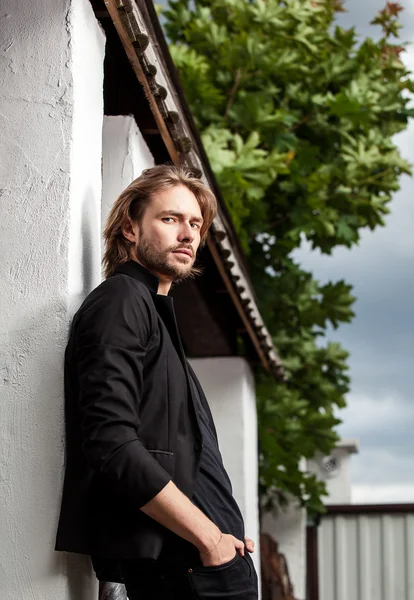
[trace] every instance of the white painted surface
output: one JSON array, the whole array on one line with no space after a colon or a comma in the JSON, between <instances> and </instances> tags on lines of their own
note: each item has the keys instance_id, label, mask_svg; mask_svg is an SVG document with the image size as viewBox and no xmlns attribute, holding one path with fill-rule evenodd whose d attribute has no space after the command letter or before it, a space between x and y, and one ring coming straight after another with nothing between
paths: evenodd
<instances>
[{"instance_id":1,"label":"white painted surface","mask_svg":"<svg viewBox=\"0 0 414 600\"><path fill-rule=\"evenodd\" d=\"M122 191L136 178L140 176L143 170L155 165L154 159L137 125L133 116L105 116L103 125L102 170L103 189L102 194L102 228L104 227L107 216L114 202Z\"/></svg>"},{"instance_id":2,"label":"white painted surface","mask_svg":"<svg viewBox=\"0 0 414 600\"><path fill-rule=\"evenodd\" d=\"M344 441L338 443L337 447L334 449L329 457L318 455L313 459L308 461L307 469L312 473L325 482L327 488L328 496L324 497L324 502L326 505L335 504L347 504L351 502L351 484L350 463L351 455L358 451L356 443L348 443Z\"/></svg>"},{"instance_id":3,"label":"white painted surface","mask_svg":"<svg viewBox=\"0 0 414 600\"><path fill-rule=\"evenodd\" d=\"M1 55L2 61L0 163L1 210L0 221L0 397L0 594L1 600L89 600L97 595L88 563L78 557L69 557L53 551L63 473L63 412L62 361L69 319L68 306L72 297L86 292L96 279L97 256L78 272L82 254L96 253L96 208L99 196L100 168L99 164L101 131L99 116L102 111L102 61L104 41L87 0L41 0L17 3L13 0L1 2ZM85 237L79 233L81 226L89 235L89 241L80 252L73 248ZM74 151L81 152L87 149L87 165L81 165ZM87 125L84 110L92 122Z\"/></svg>"},{"instance_id":4,"label":"white painted surface","mask_svg":"<svg viewBox=\"0 0 414 600\"><path fill-rule=\"evenodd\" d=\"M388 514L384 513L370 514L329 515L323 516L318 531L319 597L323 600L414 600L414 514Z\"/></svg>"},{"instance_id":5,"label":"white painted surface","mask_svg":"<svg viewBox=\"0 0 414 600\"><path fill-rule=\"evenodd\" d=\"M295 599L300 600L305 600L306 594L306 511L293 500L288 506L281 508L275 513L265 513L262 517L262 532L270 535L278 544L279 551L284 555L286 559L290 577L294 590Z\"/></svg>"},{"instance_id":6,"label":"white painted surface","mask_svg":"<svg viewBox=\"0 0 414 600\"><path fill-rule=\"evenodd\" d=\"M214 419L217 430L221 452L225 466L232 482L234 496L244 517L246 534L256 542L256 549L253 556L257 572L260 578L260 565L258 502L258 456L256 400L253 375L248 364L243 358L236 357L191 359L190 362L198 377L207 397Z\"/></svg>"},{"instance_id":7,"label":"white painted surface","mask_svg":"<svg viewBox=\"0 0 414 600\"><path fill-rule=\"evenodd\" d=\"M294 587L295 598L299 600L304 599L306 595L306 525L307 517L306 512L293 500L288 506L280 509L276 514L264 514L262 520L262 532L270 534L279 545L279 549L286 557L290 576ZM351 502L350 455L358 452L358 443L354 440L340 440L330 456L326 457L320 454L310 461L302 460L302 468L315 474L326 483L328 494L324 499L324 504L346 504Z\"/></svg>"},{"instance_id":8,"label":"white painted surface","mask_svg":"<svg viewBox=\"0 0 414 600\"><path fill-rule=\"evenodd\" d=\"M87 0L76 0L77 10L73 10L72 41L72 66L74 82L73 91L73 120L70 165L71 172L70 185L69 275L68 280L69 308L71 314L77 310L84 297L101 282L101 212L102 178L101 174L103 111L103 64L105 45L104 36Z\"/></svg>"}]
</instances>

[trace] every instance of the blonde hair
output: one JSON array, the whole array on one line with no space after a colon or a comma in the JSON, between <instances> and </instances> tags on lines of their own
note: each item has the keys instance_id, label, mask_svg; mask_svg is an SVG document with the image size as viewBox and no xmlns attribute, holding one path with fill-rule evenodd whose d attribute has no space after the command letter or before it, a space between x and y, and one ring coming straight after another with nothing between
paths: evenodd
<instances>
[{"instance_id":1,"label":"blonde hair","mask_svg":"<svg viewBox=\"0 0 414 600\"><path fill-rule=\"evenodd\" d=\"M203 223L201 229L201 243L205 242L208 230L217 212L217 201L211 190L192 174L189 168L170 165L159 165L146 170L123 191L115 202L108 216L103 234L105 246L105 250L102 261L105 279L112 275L117 265L121 264L133 258L133 246L124 236L122 232L129 220L140 224L143 217L145 210L153 195L163 190L179 185L184 185L194 194L199 204L203 218Z\"/></svg>"}]
</instances>

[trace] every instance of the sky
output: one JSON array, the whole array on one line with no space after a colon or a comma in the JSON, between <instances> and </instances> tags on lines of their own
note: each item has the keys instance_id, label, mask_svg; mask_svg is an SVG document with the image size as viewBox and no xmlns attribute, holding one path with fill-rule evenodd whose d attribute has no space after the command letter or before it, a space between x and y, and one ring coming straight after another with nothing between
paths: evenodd
<instances>
[{"instance_id":1,"label":"sky","mask_svg":"<svg viewBox=\"0 0 414 600\"><path fill-rule=\"evenodd\" d=\"M386 220L386 226L373 232L364 231L359 246L350 250L339 248L330 256L324 256L305 245L296 254L303 267L313 272L321 282L344 279L355 286L353 292L357 299L354 308L356 316L352 323L342 326L330 335L330 339L340 341L350 353L351 390L347 398L348 406L338 414L344 423L338 429L342 438L359 440L359 453L353 456L351 461L352 503L414 502L414 222L414 178L404 176L401 180L401 188L390 203L391 213ZM377 11L385 6L385 0L346 0L345 5L348 12L341 16L340 24L344 26L355 25L360 36L377 37L380 28L368 25ZM414 72L414 0L399 0L406 10L399 17L404 26L400 37L413 44L403 56L404 61ZM408 161L414 164L414 120L406 131L396 136L395 141Z\"/></svg>"}]
</instances>

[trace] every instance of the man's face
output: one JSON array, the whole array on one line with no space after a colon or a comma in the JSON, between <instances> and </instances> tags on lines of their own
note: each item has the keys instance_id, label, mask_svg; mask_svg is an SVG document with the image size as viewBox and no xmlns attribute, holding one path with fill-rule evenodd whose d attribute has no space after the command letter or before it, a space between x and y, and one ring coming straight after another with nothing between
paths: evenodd
<instances>
[{"instance_id":1,"label":"man's face","mask_svg":"<svg viewBox=\"0 0 414 600\"><path fill-rule=\"evenodd\" d=\"M186 186L178 185L160 192L151 199L145 211L142 221L135 229L137 237L136 248L136 255L139 262L148 269L155 274L173 281L182 280L190 276L200 242L200 232L203 221L200 207L194 194Z\"/></svg>"}]
</instances>

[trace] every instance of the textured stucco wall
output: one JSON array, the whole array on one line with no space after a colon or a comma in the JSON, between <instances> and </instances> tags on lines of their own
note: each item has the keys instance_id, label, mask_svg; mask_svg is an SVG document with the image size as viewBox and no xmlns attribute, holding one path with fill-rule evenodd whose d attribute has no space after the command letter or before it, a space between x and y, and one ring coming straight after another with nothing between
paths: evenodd
<instances>
[{"instance_id":1,"label":"textured stucco wall","mask_svg":"<svg viewBox=\"0 0 414 600\"><path fill-rule=\"evenodd\" d=\"M190 361L204 389L215 420L223 460L232 482L234 496L238 503L244 517L247 535L256 542L256 550L253 557L260 578L258 502L258 465L256 401L253 375L247 362L240 357L222 358L190 359Z\"/></svg>"},{"instance_id":2,"label":"textured stucco wall","mask_svg":"<svg viewBox=\"0 0 414 600\"><path fill-rule=\"evenodd\" d=\"M96 595L89 568L85 561L53 552L63 472L63 418L62 361L67 332L71 296L85 292L95 277L91 263L79 273L80 258L96 230L94 207L98 201L100 174L100 149L102 102L102 61L104 41L87 0L38 0L34 2L2 0L0 13L2 81L0 93L1 136L0 141L0 253L0 452L0 596L2 600L88 600ZM89 93L88 113L94 124L87 124L82 104ZM84 165L72 154L83 146L89 150L83 155ZM81 240L87 242L81 251L77 246ZM86 241L80 230L91 232Z\"/></svg>"},{"instance_id":3,"label":"textured stucco wall","mask_svg":"<svg viewBox=\"0 0 414 600\"><path fill-rule=\"evenodd\" d=\"M70 184L69 274L68 279L69 308L71 314L77 308L86 295L101 282L101 236L102 158L103 102L103 66L105 39L92 11L88 0L76 0L72 21L72 70L74 74L73 99L73 120L70 162L71 175Z\"/></svg>"},{"instance_id":4,"label":"textured stucco wall","mask_svg":"<svg viewBox=\"0 0 414 600\"><path fill-rule=\"evenodd\" d=\"M104 227L107 216L114 202L122 191L147 168L154 166L154 159L137 125L133 116L105 116L103 127L102 172L102 183L103 187L102 198L102 227Z\"/></svg>"}]
</instances>

